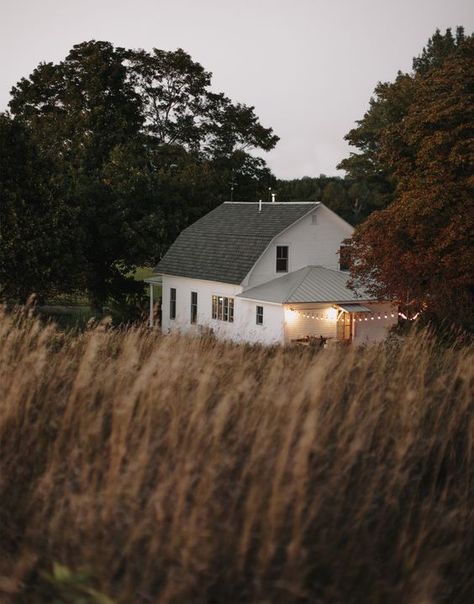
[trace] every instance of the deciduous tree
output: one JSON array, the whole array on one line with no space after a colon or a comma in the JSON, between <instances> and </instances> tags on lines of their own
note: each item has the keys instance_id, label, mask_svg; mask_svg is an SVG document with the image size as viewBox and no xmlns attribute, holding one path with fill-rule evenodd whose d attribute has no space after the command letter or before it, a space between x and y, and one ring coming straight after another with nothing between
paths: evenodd
<instances>
[{"instance_id":1,"label":"deciduous tree","mask_svg":"<svg viewBox=\"0 0 474 604\"><path fill-rule=\"evenodd\" d=\"M71 274L75 240L70 228L75 216L60 200L49 161L41 157L37 147L30 137L29 131L6 114L0 114L0 294L4 299L24 302L33 291L40 299L54 288L67 290L72 287Z\"/></svg>"},{"instance_id":2,"label":"deciduous tree","mask_svg":"<svg viewBox=\"0 0 474 604\"><path fill-rule=\"evenodd\" d=\"M388 206L394 198L395 184L391 167L380 154L387 129L403 121L411 105L416 99L414 80L417 74L422 75L427 73L430 69L441 66L446 59L453 54L465 39L463 27L458 27L454 36L449 28L443 35L438 29L428 41L420 56L413 58L413 72L409 74L399 72L394 82L379 82L369 103L369 108L361 120L357 121L357 125L344 137L357 151L351 153L349 157L341 161L338 168L346 171L349 177L354 181L365 185L369 192L359 207L360 218L366 218L371 212Z\"/></svg>"},{"instance_id":3,"label":"deciduous tree","mask_svg":"<svg viewBox=\"0 0 474 604\"><path fill-rule=\"evenodd\" d=\"M211 74L182 50L171 52L154 49L152 53L115 47L110 42L90 41L75 46L61 63L40 64L28 78L24 78L13 88L10 108L14 118L29 135L42 158L48 161L54 172L53 181L62 201L76 219L68 231L74 233L77 253L74 264L75 281L88 291L92 305L100 311L109 295L136 287L129 275L137 264L156 260L178 231L229 196L232 180L237 184L240 197L252 197L271 175L262 160L248 153L253 149L270 150L278 140L270 128L262 127L252 107L233 103L223 94L210 90Z\"/></svg>"},{"instance_id":4,"label":"deciduous tree","mask_svg":"<svg viewBox=\"0 0 474 604\"><path fill-rule=\"evenodd\" d=\"M472 246L474 231L474 41L472 37L462 43L457 50L439 66L414 76L413 82L414 101L408 109L404 119L385 130L380 156L392 173L396 186L395 201L387 208L373 214L357 230L353 239L354 257L352 273L356 283L361 283L374 293L382 297L392 296L401 301L413 314L422 311L438 320L446 320L472 327L474 284L474 254Z\"/></svg>"}]
</instances>

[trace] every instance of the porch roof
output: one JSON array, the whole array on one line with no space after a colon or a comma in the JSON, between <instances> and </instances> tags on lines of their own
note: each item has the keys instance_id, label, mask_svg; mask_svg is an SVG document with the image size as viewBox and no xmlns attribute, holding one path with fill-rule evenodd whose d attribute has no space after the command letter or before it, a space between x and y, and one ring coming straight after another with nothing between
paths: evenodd
<instances>
[{"instance_id":1,"label":"porch roof","mask_svg":"<svg viewBox=\"0 0 474 604\"><path fill-rule=\"evenodd\" d=\"M363 292L355 292L346 287L349 277L348 273L319 266L308 266L244 291L238 297L247 299L284 304L295 303L354 303L362 301L370 301L375 299Z\"/></svg>"},{"instance_id":2,"label":"porch roof","mask_svg":"<svg viewBox=\"0 0 474 604\"><path fill-rule=\"evenodd\" d=\"M363 313L372 312L370 309L360 304L348 304L346 303L342 304L342 303L339 305L341 309L347 312L350 312L355 313L353 312Z\"/></svg>"}]
</instances>

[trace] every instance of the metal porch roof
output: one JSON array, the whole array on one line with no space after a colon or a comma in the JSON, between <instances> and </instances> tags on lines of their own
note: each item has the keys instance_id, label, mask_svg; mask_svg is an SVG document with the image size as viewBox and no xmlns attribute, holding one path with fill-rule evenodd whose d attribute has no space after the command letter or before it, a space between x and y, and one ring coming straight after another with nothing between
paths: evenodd
<instances>
[{"instance_id":1,"label":"metal porch roof","mask_svg":"<svg viewBox=\"0 0 474 604\"><path fill-rule=\"evenodd\" d=\"M285 304L294 303L320 303L324 302L337 303L354 303L360 301L369 301L375 299L363 292L356 293L347 287L349 277L348 273L319 266L308 266L246 290L237 297L254 300Z\"/></svg>"}]
</instances>

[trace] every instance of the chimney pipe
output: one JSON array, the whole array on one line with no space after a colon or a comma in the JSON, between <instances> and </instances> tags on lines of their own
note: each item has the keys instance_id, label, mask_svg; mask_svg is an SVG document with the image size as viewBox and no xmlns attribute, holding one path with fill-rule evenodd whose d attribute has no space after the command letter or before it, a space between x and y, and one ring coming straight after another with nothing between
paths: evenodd
<instances>
[{"instance_id":1,"label":"chimney pipe","mask_svg":"<svg viewBox=\"0 0 474 604\"><path fill-rule=\"evenodd\" d=\"M262 208L262 201L260 198L259 203L259 210L257 211L261 212Z\"/></svg>"},{"instance_id":2,"label":"chimney pipe","mask_svg":"<svg viewBox=\"0 0 474 604\"><path fill-rule=\"evenodd\" d=\"M272 198L272 203L275 203L276 193L272 192L271 194Z\"/></svg>"}]
</instances>

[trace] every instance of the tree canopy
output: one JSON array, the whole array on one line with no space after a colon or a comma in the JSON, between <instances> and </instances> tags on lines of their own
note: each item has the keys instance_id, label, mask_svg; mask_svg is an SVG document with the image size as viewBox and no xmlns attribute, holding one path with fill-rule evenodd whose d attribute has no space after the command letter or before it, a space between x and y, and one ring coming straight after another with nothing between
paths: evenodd
<instances>
[{"instance_id":1,"label":"tree canopy","mask_svg":"<svg viewBox=\"0 0 474 604\"><path fill-rule=\"evenodd\" d=\"M64 288L71 282L88 292L93 306L100 310L107 297L137 287L128 276L137 264L154 262L182 228L229 196L231 187L236 188L240 199L254 198L274 181L264 161L248 152L255 149L270 150L279 140L272 130L261 125L252 107L232 102L228 97L211 89L211 74L181 49L172 52L155 49L151 52L114 47L110 42L92 41L75 45L62 62L41 63L28 78L24 78L13 88L10 105L11 117L4 116L4 121L16 124L0 131L5 149L16 126L22 131L44 165L42 186L46 193L55 197L67 211L68 219L56 233L74 254L74 262L67 262L70 281L64 281ZM10 255L21 264L24 255L19 238L16 245L10 242ZM16 276L4 263L0 268L3 283L15 282ZM57 262L48 267L50 285L64 275L52 268ZM56 224L49 217L49 206L43 206L44 221ZM19 196L28 205L32 196L24 190ZM6 207L2 207L2 223L7 224ZM45 234L39 247L47 248L49 244ZM44 268L38 256L38 274ZM19 168L17 186L22 188ZM30 290L36 289L36 283L31 281Z\"/></svg>"},{"instance_id":2,"label":"tree canopy","mask_svg":"<svg viewBox=\"0 0 474 604\"><path fill-rule=\"evenodd\" d=\"M357 229L353 239L353 259L352 273L355 284L361 284L380 297L392 297L400 300L412 315L421 311L437 320L446 319L472 328L474 284L474 255L472 247L474 228L474 154L473 140L474 108L474 38L470 37L462 42L445 60L417 73L410 84L413 101L407 108L403 119L393 123L385 129L380 145L379 159L392 175L396 199L386 208L373 214Z\"/></svg>"},{"instance_id":3,"label":"tree canopy","mask_svg":"<svg viewBox=\"0 0 474 604\"><path fill-rule=\"evenodd\" d=\"M369 192L360 209L360 218L366 218L372 212L386 207L394 198L396 184L394 180L392 167L381 156L381 150L387 130L403 121L416 97L414 82L416 76L425 74L432 68L441 66L446 59L453 54L466 38L462 27L458 27L454 37L449 29L443 34L437 29L419 56L413 59L413 73L409 74L399 72L394 82L379 82L369 103L369 108L361 120L357 121L357 125L344 138L358 151L351 153L349 157L341 161L338 168L346 171L348 178L360 184L364 184Z\"/></svg>"}]
</instances>

